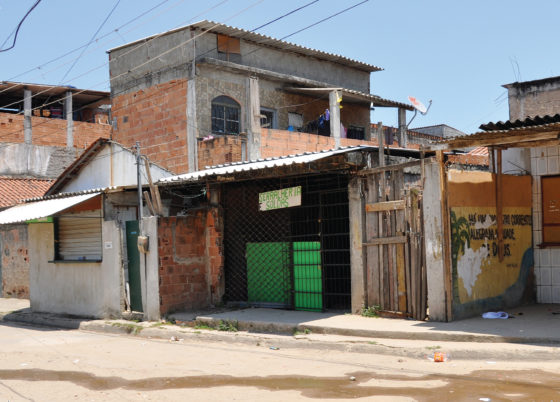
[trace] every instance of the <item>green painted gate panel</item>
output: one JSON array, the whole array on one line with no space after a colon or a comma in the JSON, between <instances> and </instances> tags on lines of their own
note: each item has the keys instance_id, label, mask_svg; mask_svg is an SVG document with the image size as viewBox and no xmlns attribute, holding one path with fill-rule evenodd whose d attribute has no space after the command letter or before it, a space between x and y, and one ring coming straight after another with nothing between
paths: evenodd
<instances>
[{"instance_id":1,"label":"green painted gate panel","mask_svg":"<svg viewBox=\"0 0 560 402\"><path fill-rule=\"evenodd\" d=\"M322 295L323 288L322 283L322 278L320 242L293 242L294 288L294 306L296 310L319 311L323 310Z\"/></svg>"},{"instance_id":2,"label":"green painted gate panel","mask_svg":"<svg viewBox=\"0 0 560 402\"><path fill-rule=\"evenodd\" d=\"M140 254L137 247L137 241L139 233L139 226L138 221L126 221L126 233L127 249L128 269L131 310L141 312L143 311L142 304L140 270Z\"/></svg>"},{"instance_id":3,"label":"green painted gate panel","mask_svg":"<svg viewBox=\"0 0 560 402\"><path fill-rule=\"evenodd\" d=\"M268 303L281 306L287 306L291 305L290 250L290 243L282 242L264 242L260 243L246 243L247 280L248 302L259 303Z\"/></svg>"}]
</instances>

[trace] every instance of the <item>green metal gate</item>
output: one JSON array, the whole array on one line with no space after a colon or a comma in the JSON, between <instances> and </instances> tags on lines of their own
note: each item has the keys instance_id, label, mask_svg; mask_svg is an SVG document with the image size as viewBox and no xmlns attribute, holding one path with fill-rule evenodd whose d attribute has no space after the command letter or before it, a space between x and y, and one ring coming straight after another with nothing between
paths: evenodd
<instances>
[{"instance_id":1,"label":"green metal gate","mask_svg":"<svg viewBox=\"0 0 560 402\"><path fill-rule=\"evenodd\" d=\"M142 304L141 288L140 265L140 254L137 247L137 241L139 233L139 225L138 221L126 221L126 238L127 248L128 270L130 296L131 310L141 312L143 311Z\"/></svg>"}]
</instances>

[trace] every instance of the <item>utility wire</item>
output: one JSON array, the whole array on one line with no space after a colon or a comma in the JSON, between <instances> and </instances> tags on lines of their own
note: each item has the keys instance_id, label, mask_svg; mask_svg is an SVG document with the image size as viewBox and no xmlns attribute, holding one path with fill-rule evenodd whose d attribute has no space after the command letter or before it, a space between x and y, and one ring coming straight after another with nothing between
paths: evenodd
<instances>
[{"instance_id":1,"label":"utility wire","mask_svg":"<svg viewBox=\"0 0 560 402\"><path fill-rule=\"evenodd\" d=\"M85 46L79 56L75 59L73 63L63 76L60 82L64 82L64 81L70 72L74 67L78 61L83 55L87 48L96 38L100 31L106 23L113 13L119 4L121 0L117 0L115 4L109 13L98 28L90 40Z\"/></svg>"},{"instance_id":2,"label":"utility wire","mask_svg":"<svg viewBox=\"0 0 560 402\"><path fill-rule=\"evenodd\" d=\"M251 30L252 31L256 31L277 21L282 19L303 9L313 4L318 2L320 0L315 0L306 4L287 13L268 22Z\"/></svg>"},{"instance_id":3,"label":"utility wire","mask_svg":"<svg viewBox=\"0 0 560 402\"><path fill-rule=\"evenodd\" d=\"M28 10L24 16L20 21L17 26L15 31L14 38L13 42L11 46L5 49L0 49L0 52L5 52L15 47L19 31L22 25L25 20L29 15L38 5L41 1L42 0L37 0L32 7Z\"/></svg>"},{"instance_id":4,"label":"utility wire","mask_svg":"<svg viewBox=\"0 0 560 402\"><path fill-rule=\"evenodd\" d=\"M134 67L128 71L111 78L107 81L100 82L99 85L109 83L113 80L127 74L129 74L133 71L166 54L182 46L212 30L214 28L222 24L218 23L209 29L161 53ZM282 40L317 25L354 8L369 1L370 0L364 0L318 21L303 28L280 39ZM229 17L226 21L235 17L260 3L265 0L259 0L241 11ZM98 69L106 65L107 63L106 63L93 69L85 73L86 74L96 69ZM74 94L79 94L87 91L87 89L82 89ZM17 130L12 133L8 133L2 136L18 133L22 130ZM264 24L267 25L276 21L276 19ZM164 33L149 39L152 40L164 34ZM141 46L146 44L147 42L144 43L133 49L134 50ZM58 102L59 101L53 101L46 105ZM16 103L14 103L3 107L8 107ZM257 49L249 53L250 54L260 49ZM81 110L82 108L77 109Z\"/></svg>"}]
</instances>

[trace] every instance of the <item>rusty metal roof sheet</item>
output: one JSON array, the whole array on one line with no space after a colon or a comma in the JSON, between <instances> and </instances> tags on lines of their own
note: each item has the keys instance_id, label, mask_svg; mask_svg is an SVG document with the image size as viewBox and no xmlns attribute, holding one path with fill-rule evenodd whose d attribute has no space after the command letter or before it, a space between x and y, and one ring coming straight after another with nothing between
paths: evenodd
<instances>
[{"instance_id":1,"label":"rusty metal roof sheet","mask_svg":"<svg viewBox=\"0 0 560 402\"><path fill-rule=\"evenodd\" d=\"M236 173L266 169L277 167L309 163L335 155L357 151L374 150L378 147L366 146L355 146L353 147L342 147L338 149L327 150L316 152L309 152L302 154L267 158L254 161L240 162L214 166L204 170L169 177L159 180L158 183L167 183L194 182L210 176L221 176L230 175Z\"/></svg>"}]
</instances>

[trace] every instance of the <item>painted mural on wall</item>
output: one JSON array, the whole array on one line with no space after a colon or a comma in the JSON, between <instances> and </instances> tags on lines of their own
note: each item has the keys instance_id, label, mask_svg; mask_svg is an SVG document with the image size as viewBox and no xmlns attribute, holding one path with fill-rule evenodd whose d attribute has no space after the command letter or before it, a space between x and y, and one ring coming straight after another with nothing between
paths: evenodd
<instances>
[{"instance_id":1,"label":"painted mural on wall","mask_svg":"<svg viewBox=\"0 0 560 402\"><path fill-rule=\"evenodd\" d=\"M498 233L496 209L489 207L456 207L451 209L452 249L452 263L457 291L458 301L464 303L475 300L498 296L503 293L518 280L523 255L531 246L532 239L531 218L531 208L524 207L514 208L504 208L503 215L503 228L504 258L500 262L498 252Z\"/></svg>"},{"instance_id":2,"label":"painted mural on wall","mask_svg":"<svg viewBox=\"0 0 560 402\"><path fill-rule=\"evenodd\" d=\"M531 178L527 176L504 176L502 218L503 258L500 262L498 247L498 231L494 176L486 172L458 172L450 174L449 191L450 220L452 243L452 263L454 316L458 317L469 315L493 308L505 308L519 303L524 296L528 286L529 274L532 268L532 229Z\"/></svg>"}]
</instances>

